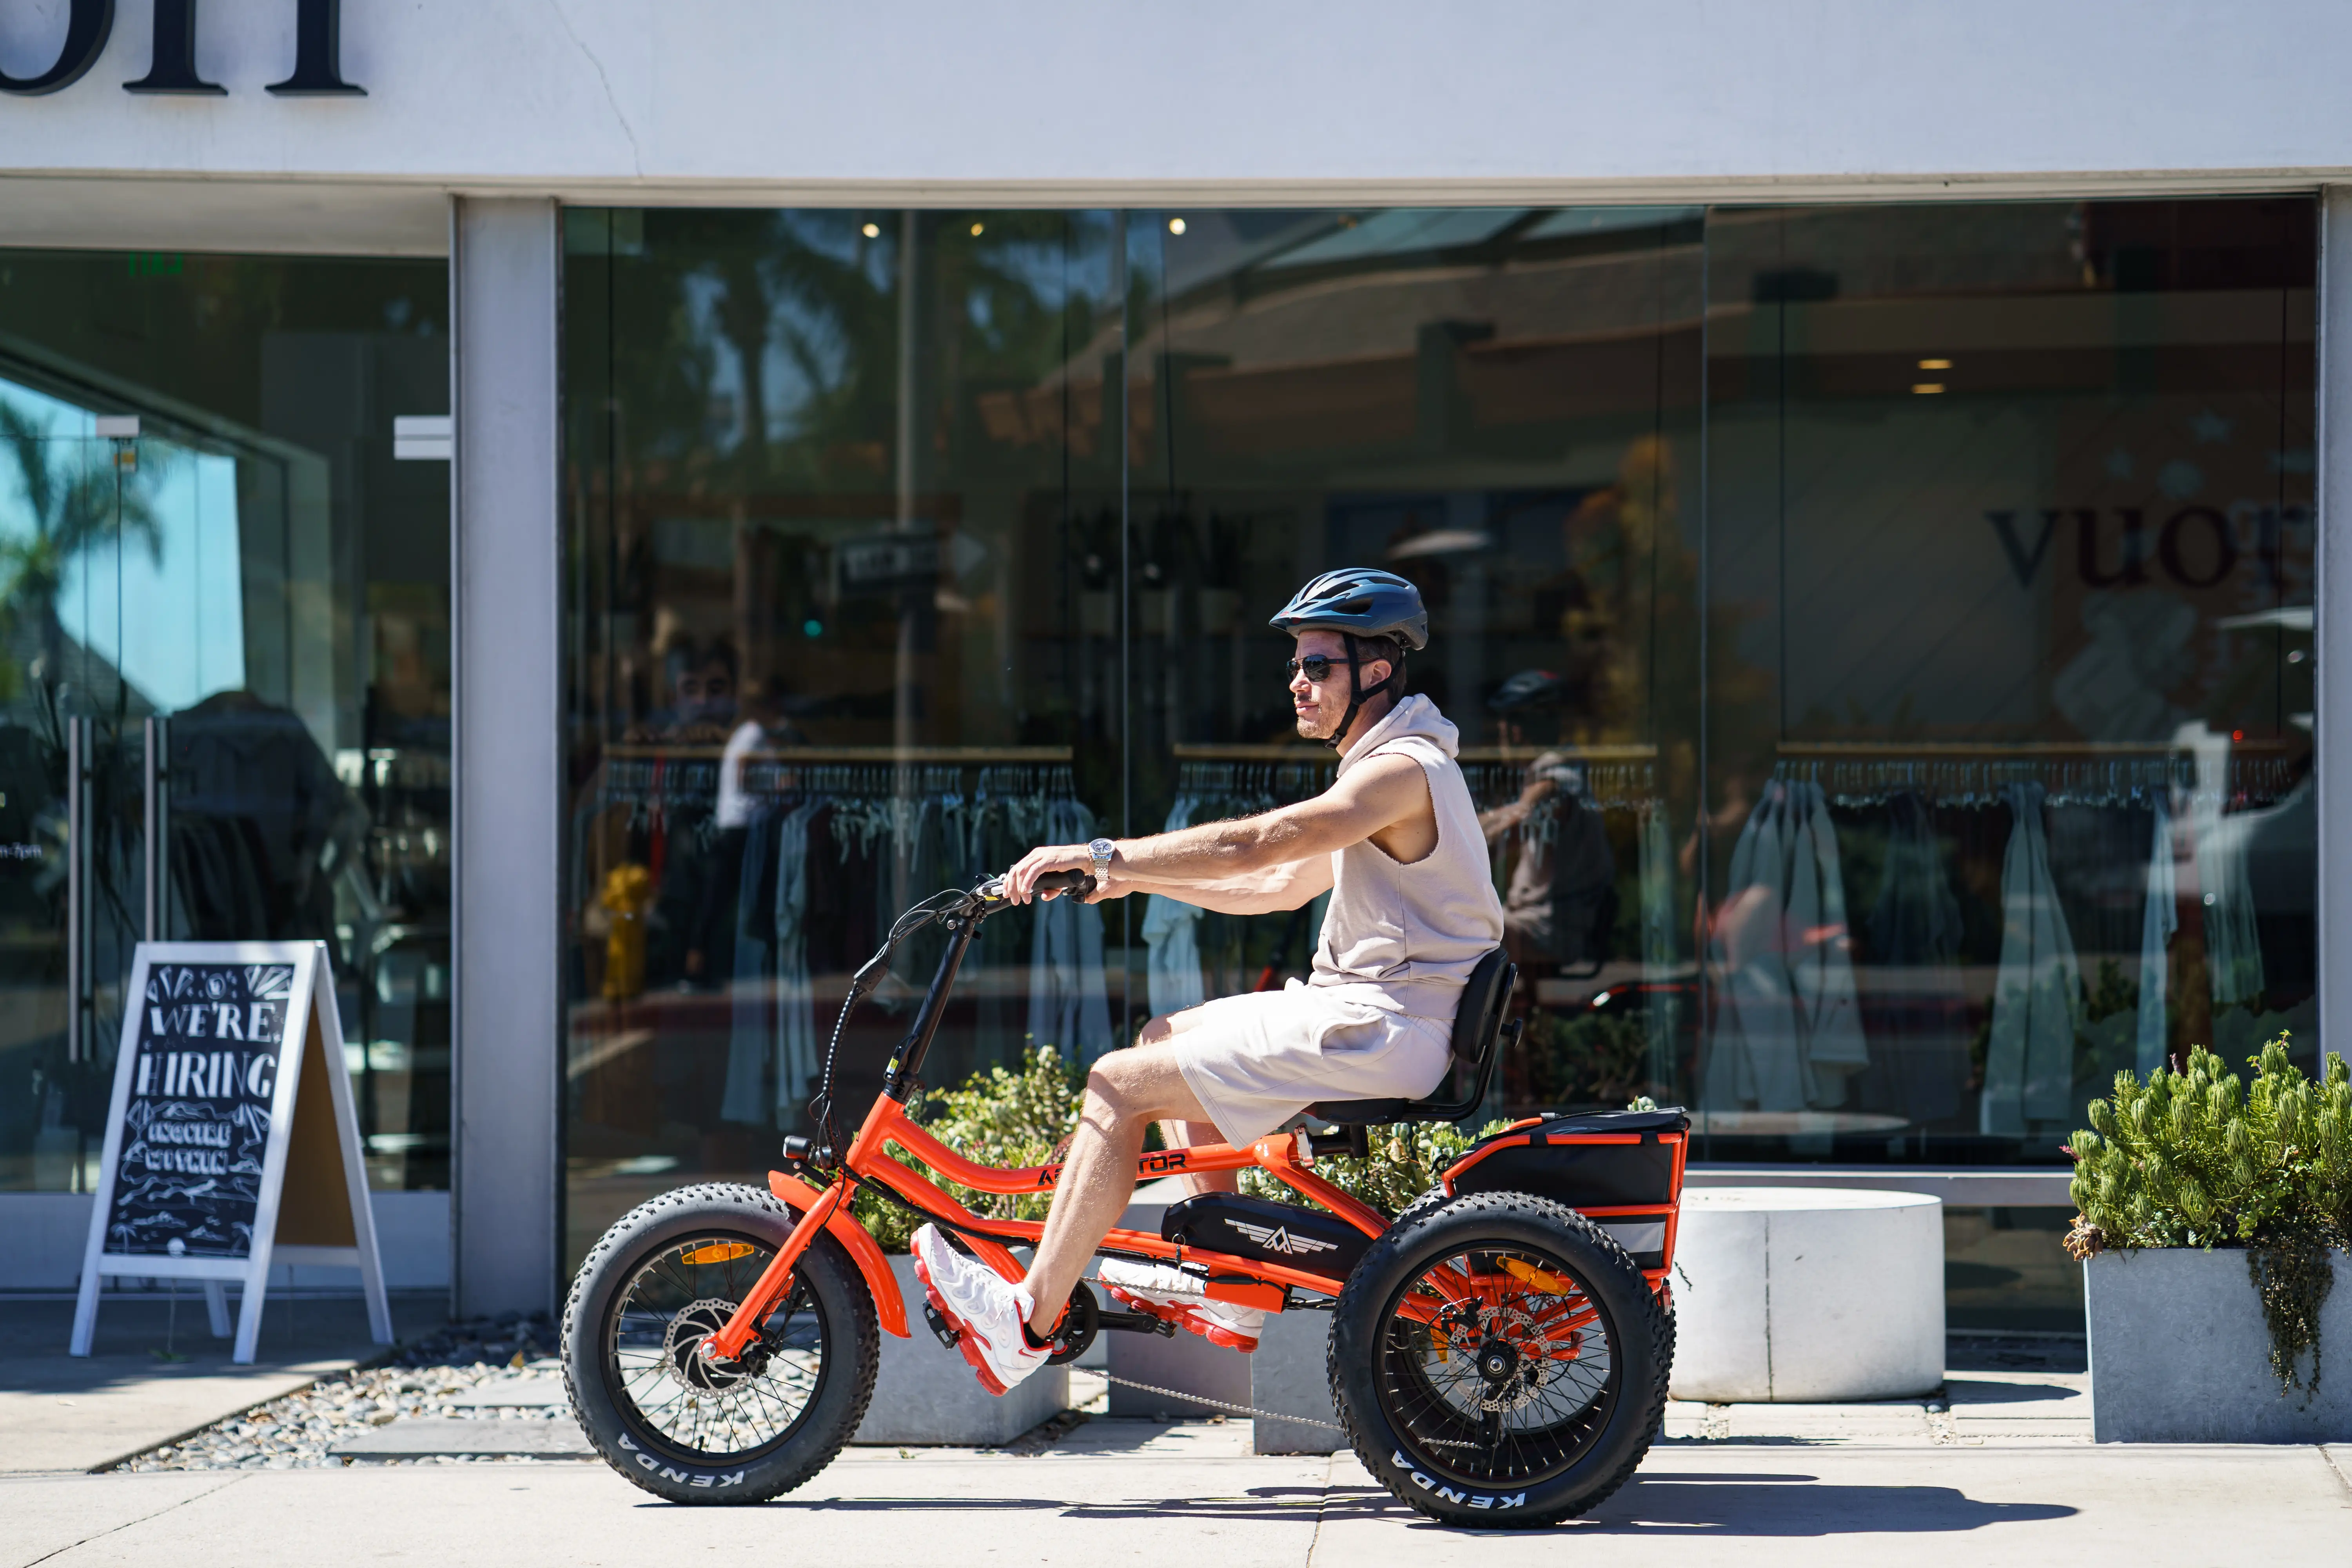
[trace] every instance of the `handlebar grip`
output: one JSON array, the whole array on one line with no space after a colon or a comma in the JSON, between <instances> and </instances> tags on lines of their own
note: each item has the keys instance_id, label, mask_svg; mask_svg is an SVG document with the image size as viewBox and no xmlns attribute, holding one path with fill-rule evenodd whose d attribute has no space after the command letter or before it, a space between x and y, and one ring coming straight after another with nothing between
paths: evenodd
<instances>
[{"instance_id":1,"label":"handlebar grip","mask_svg":"<svg viewBox=\"0 0 2352 1568\"><path fill-rule=\"evenodd\" d=\"M1090 873L1079 871L1045 873L1036 879L1033 888L1038 892L1067 892L1082 899L1091 896L1096 889L1096 880Z\"/></svg>"}]
</instances>

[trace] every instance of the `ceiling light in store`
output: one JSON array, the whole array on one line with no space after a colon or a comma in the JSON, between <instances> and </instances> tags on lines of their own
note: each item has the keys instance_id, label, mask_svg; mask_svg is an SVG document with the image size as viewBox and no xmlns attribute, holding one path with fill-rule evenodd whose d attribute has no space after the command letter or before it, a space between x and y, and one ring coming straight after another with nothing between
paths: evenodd
<instances>
[{"instance_id":1,"label":"ceiling light in store","mask_svg":"<svg viewBox=\"0 0 2352 1568\"><path fill-rule=\"evenodd\" d=\"M984 231L984 224L981 222L975 222L971 225L970 231L972 237L977 237L982 235Z\"/></svg>"},{"instance_id":2,"label":"ceiling light in store","mask_svg":"<svg viewBox=\"0 0 2352 1568\"><path fill-rule=\"evenodd\" d=\"M1923 358L1917 362L1917 368L1923 371L1949 371L1952 367L1952 361L1948 358Z\"/></svg>"},{"instance_id":3,"label":"ceiling light in store","mask_svg":"<svg viewBox=\"0 0 2352 1568\"><path fill-rule=\"evenodd\" d=\"M870 239L878 237L880 233L879 225L871 222L863 225L862 231L864 237Z\"/></svg>"},{"instance_id":4,"label":"ceiling light in store","mask_svg":"<svg viewBox=\"0 0 2352 1568\"><path fill-rule=\"evenodd\" d=\"M1940 383L1919 383L1914 384L1911 389L1914 394L1922 395L1939 395L1946 391L1946 386Z\"/></svg>"},{"instance_id":5,"label":"ceiling light in store","mask_svg":"<svg viewBox=\"0 0 2352 1568\"><path fill-rule=\"evenodd\" d=\"M1168 230L1172 235L1181 236L1186 231L1186 224L1184 219L1181 216L1169 218Z\"/></svg>"}]
</instances>

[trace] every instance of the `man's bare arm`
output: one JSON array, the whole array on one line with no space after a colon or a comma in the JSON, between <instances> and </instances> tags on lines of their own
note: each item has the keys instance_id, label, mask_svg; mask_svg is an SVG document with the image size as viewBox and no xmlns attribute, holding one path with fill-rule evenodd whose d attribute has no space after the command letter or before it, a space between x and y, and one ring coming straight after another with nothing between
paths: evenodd
<instances>
[{"instance_id":1,"label":"man's bare arm","mask_svg":"<svg viewBox=\"0 0 2352 1568\"><path fill-rule=\"evenodd\" d=\"M1136 878L1114 871L1105 896L1116 898L1132 893L1156 894L1221 913L1248 915L1289 911L1304 906L1333 887L1330 857L1324 855L1213 881L1165 882Z\"/></svg>"},{"instance_id":2,"label":"man's bare arm","mask_svg":"<svg viewBox=\"0 0 2352 1568\"><path fill-rule=\"evenodd\" d=\"M1425 816L1433 807L1422 765L1409 756L1383 754L1350 771L1318 797L1253 816L1119 842L1113 871L1155 882L1191 884L1217 881L1331 854L1409 818ZM1052 871L1086 868L1090 861L1082 845L1034 849L1007 874L1007 892L1014 903L1029 901L1036 878Z\"/></svg>"}]
</instances>

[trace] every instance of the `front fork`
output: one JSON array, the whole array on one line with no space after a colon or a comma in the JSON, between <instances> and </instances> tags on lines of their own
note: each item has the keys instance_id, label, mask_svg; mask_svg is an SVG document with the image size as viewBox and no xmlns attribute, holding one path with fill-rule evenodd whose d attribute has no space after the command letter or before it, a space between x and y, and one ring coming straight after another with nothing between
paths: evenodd
<instances>
[{"instance_id":1,"label":"front fork","mask_svg":"<svg viewBox=\"0 0 2352 1568\"><path fill-rule=\"evenodd\" d=\"M829 1184L796 1225L788 1238L724 1326L704 1341L698 1351L706 1359L737 1361L758 1334L758 1326L783 1294L799 1258L846 1200L850 1184L845 1174Z\"/></svg>"}]
</instances>

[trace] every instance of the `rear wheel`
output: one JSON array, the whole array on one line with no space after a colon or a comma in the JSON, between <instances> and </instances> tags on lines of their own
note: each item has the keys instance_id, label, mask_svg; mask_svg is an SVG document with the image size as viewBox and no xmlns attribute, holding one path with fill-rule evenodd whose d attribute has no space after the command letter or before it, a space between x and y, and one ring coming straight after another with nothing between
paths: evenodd
<instances>
[{"instance_id":1,"label":"rear wheel","mask_svg":"<svg viewBox=\"0 0 2352 1568\"><path fill-rule=\"evenodd\" d=\"M1523 1527L1579 1514L1615 1491L1641 1461L1662 1422L1667 1373L1666 1322L1648 1283L1621 1247L1585 1217L1552 1201L1517 1193L1474 1194L1409 1213L1370 1249L1345 1288L1336 1315L1328 1370L1336 1403L1359 1458L1397 1498L1434 1519L1467 1526Z\"/></svg>"},{"instance_id":2,"label":"rear wheel","mask_svg":"<svg viewBox=\"0 0 2352 1568\"><path fill-rule=\"evenodd\" d=\"M562 1357L575 1411L588 1437L606 1460L643 1489L677 1503L761 1501L801 1484L829 1463L856 1430L870 1400L878 1369L878 1327L866 1285L837 1244L822 1236L803 1254L784 1291L740 1361L713 1363L700 1353L702 1342L726 1323L781 1248L797 1216L770 1194L748 1186L709 1184L667 1194L629 1213L600 1240L575 1279L564 1317Z\"/></svg>"}]
</instances>

